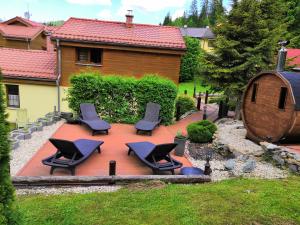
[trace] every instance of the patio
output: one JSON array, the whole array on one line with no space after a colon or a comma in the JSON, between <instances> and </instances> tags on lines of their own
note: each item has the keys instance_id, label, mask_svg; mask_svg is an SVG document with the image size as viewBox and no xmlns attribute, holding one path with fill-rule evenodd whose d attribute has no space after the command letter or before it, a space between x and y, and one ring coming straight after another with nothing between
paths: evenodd
<instances>
[{"instance_id":1,"label":"patio","mask_svg":"<svg viewBox=\"0 0 300 225\"><path fill-rule=\"evenodd\" d=\"M202 110L189 116L171 126L161 126L154 131L152 136L142 135L136 135L136 131L133 125L121 124L112 124L112 128L109 133L109 135L98 135L92 136L90 131L84 126L64 124L56 131L52 137L55 138L70 140L83 139L102 140L104 143L101 148L101 154L95 153L83 163L76 167L76 175L81 176L105 176L109 174L109 160L116 160L117 164L117 175L148 175L152 174L152 170L139 161L132 153L129 157L127 153L128 148L125 144L129 142L148 141L158 144L170 142L174 142L174 136L179 129L185 131L186 126L190 123L202 119ZM50 142L46 142L42 147L17 174L17 176L49 176L50 167L46 166L41 163L41 160L55 153L56 151L55 147ZM217 111L213 106L209 106L208 111L209 119L214 120L217 116ZM191 162L185 157L177 157L172 153L173 157L183 163L183 166L192 166ZM69 170L60 169L56 169L53 175L70 175ZM178 174L179 170L174 172Z\"/></svg>"}]
</instances>

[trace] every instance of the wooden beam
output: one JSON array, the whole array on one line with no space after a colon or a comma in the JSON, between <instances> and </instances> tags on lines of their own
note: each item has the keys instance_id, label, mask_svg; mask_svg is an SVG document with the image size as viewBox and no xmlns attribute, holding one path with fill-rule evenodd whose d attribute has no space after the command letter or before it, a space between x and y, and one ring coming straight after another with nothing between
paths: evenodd
<instances>
[{"instance_id":1,"label":"wooden beam","mask_svg":"<svg viewBox=\"0 0 300 225\"><path fill-rule=\"evenodd\" d=\"M125 184L142 182L155 180L159 180L168 183L179 183L183 184L198 183L210 182L211 180L210 176L202 175L201 176L197 175L193 176L187 175L144 175L134 176L128 175L130 176L16 176L12 178L13 185L17 188L20 187L45 186L84 186L107 185L115 184L120 185Z\"/></svg>"}]
</instances>

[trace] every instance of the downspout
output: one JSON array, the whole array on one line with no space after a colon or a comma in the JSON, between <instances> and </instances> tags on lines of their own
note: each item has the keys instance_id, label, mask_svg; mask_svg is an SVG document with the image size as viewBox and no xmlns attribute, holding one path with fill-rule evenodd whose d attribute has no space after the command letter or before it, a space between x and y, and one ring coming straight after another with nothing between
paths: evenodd
<instances>
[{"instance_id":1,"label":"downspout","mask_svg":"<svg viewBox=\"0 0 300 225\"><path fill-rule=\"evenodd\" d=\"M60 112L60 88L61 72L61 49L59 39L56 39L57 55L57 62L58 60L57 66L57 70L58 76L56 81L57 91L57 111Z\"/></svg>"}]
</instances>

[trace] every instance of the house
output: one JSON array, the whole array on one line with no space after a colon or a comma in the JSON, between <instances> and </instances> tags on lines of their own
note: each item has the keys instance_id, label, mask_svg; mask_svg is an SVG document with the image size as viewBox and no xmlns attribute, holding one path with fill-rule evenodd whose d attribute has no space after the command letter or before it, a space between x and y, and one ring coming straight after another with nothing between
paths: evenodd
<instances>
[{"instance_id":1,"label":"house","mask_svg":"<svg viewBox=\"0 0 300 225\"><path fill-rule=\"evenodd\" d=\"M38 23L25 19L21 17L15 17L11 19L4 22L0 23L0 47L13 48L22 49L26 49L47 50L47 38L48 40L48 44L50 44L49 39L50 41L50 35L54 28L45 26L42 24Z\"/></svg>"},{"instance_id":2,"label":"house","mask_svg":"<svg viewBox=\"0 0 300 225\"><path fill-rule=\"evenodd\" d=\"M180 28L180 30L183 37L185 37L186 36L196 38L200 40L200 44L201 48L208 52L213 50L214 43L215 37L214 33L212 31L209 27L204 28L200 28L190 27L184 26L186 27Z\"/></svg>"},{"instance_id":3,"label":"house","mask_svg":"<svg viewBox=\"0 0 300 225\"><path fill-rule=\"evenodd\" d=\"M9 117L8 121L12 122L16 121L16 109L21 108L27 109L30 121L34 121L49 112L53 111L54 107L59 111L69 111L67 102L62 100L66 97L66 91L70 85L69 80L72 75L83 70L95 70L104 75L108 74L141 77L145 74L156 74L170 79L178 84L181 57L185 52L186 47L179 28L152 25L138 24L133 23L133 16L129 14L126 18L126 22L113 22L89 19L69 18L62 26L57 28L42 26L40 24L17 17L0 24L0 29L4 42L0 48L0 65L4 79ZM45 47L40 48L48 50L32 50L34 46L39 49L34 37L47 35Z\"/></svg>"},{"instance_id":4,"label":"house","mask_svg":"<svg viewBox=\"0 0 300 225\"><path fill-rule=\"evenodd\" d=\"M146 74L157 74L173 80L177 84L179 80L180 65L181 57L185 52L185 44L179 29L174 27L140 24L133 23L133 15L128 14L126 17L126 22L114 22L91 19L70 18L59 28L53 32L51 39L56 45L58 56L58 61L60 84L65 87L69 86L69 80L71 75L80 71L88 68L99 71L102 74L114 74L128 76L134 76L138 78Z\"/></svg>"},{"instance_id":5,"label":"house","mask_svg":"<svg viewBox=\"0 0 300 225\"><path fill-rule=\"evenodd\" d=\"M0 66L3 77L3 81L7 102L8 121L12 122L16 122L16 109L23 108L27 109L29 118L30 121L34 121L45 114L54 110L54 106L57 106L57 84L56 61L56 53L54 52L39 50L30 50L6 48L0 48Z\"/></svg>"},{"instance_id":6,"label":"house","mask_svg":"<svg viewBox=\"0 0 300 225\"><path fill-rule=\"evenodd\" d=\"M289 60L289 65L294 67L294 70L300 71L300 49L287 49L287 57L290 61Z\"/></svg>"}]
</instances>

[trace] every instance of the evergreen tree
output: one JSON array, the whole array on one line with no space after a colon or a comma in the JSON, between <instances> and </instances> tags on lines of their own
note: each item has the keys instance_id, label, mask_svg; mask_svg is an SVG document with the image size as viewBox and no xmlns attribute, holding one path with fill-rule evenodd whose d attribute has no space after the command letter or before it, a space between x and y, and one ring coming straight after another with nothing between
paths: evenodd
<instances>
[{"instance_id":1,"label":"evergreen tree","mask_svg":"<svg viewBox=\"0 0 300 225\"><path fill-rule=\"evenodd\" d=\"M270 69L274 69L275 55L278 41L285 28L281 25L284 14L282 5L279 1L269 0L241 0L234 5L228 16L224 17L220 22L223 26L216 26L214 31L217 36L215 44L215 49L213 54L205 53L204 59L205 63L202 73L204 78L213 88L223 90L227 96L234 96L240 99L245 86L252 77L262 70ZM237 109L240 109L238 104Z\"/></svg>"},{"instance_id":2,"label":"evergreen tree","mask_svg":"<svg viewBox=\"0 0 300 225\"><path fill-rule=\"evenodd\" d=\"M193 27L196 27L199 23L198 7L198 5L197 0L193 0L191 3L189 14L189 23L190 23L189 25Z\"/></svg>"},{"instance_id":3,"label":"evergreen tree","mask_svg":"<svg viewBox=\"0 0 300 225\"><path fill-rule=\"evenodd\" d=\"M210 4L210 10L209 19L209 23L211 26L215 26L216 23L219 18L224 16L225 10L223 6L223 0L212 0L212 2Z\"/></svg>"},{"instance_id":4,"label":"evergreen tree","mask_svg":"<svg viewBox=\"0 0 300 225\"><path fill-rule=\"evenodd\" d=\"M200 44L198 39L189 37L184 37L187 50L183 57L182 56L180 71L180 82L189 81L189 80L193 80L194 77L198 75L198 71L199 71L201 51Z\"/></svg>"},{"instance_id":5,"label":"evergreen tree","mask_svg":"<svg viewBox=\"0 0 300 225\"><path fill-rule=\"evenodd\" d=\"M287 24L287 33L286 38L288 41L289 39L291 43L290 43L289 47L296 48L300 48L300 0L282 0L285 6L287 7L286 18L285 20Z\"/></svg>"},{"instance_id":6,"label":"evergreen tree","mask_svg":"<svg viewBox=\"0 0 300 225\"><path fill-rule=\"evenodd\" d=\"M200 22L200 24L199 22L200 27L205 27L209 25L209 1L207 0L203 0L202 3L202 7L199 18Z\"/></svg>"},{"instance_id":7,"label":"evergreen tree","mask_svg":"<svg viewBox=\"0 0 300 225\"><path fill-rule=\"evenodd\" d=\"M163 24L164 25L172 25L172 19L170 15L170 12L168 12L164 19Z\"/></svg>"},{"instance_id":8,"label":"evergreen tree","mask_svg":"<svg viewBox=\"0 0 300 225\"><path fill-rule=\"evenodd\" d=\"M1 80L2 79L0 70L0 224L14 224L16 223L13 218L12 208L13 196L13 188L10 177L9 166L9 154L10 146L8 138L8 125L5 119L5 114L4 101L3 92L2 88L3 88Z\"/></svg>"}]
</instances>

